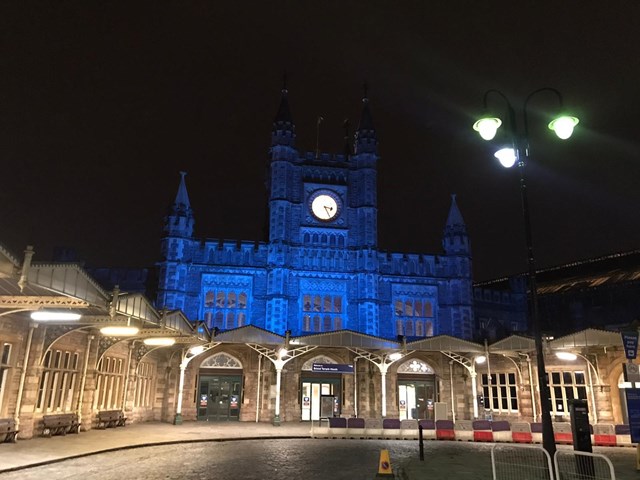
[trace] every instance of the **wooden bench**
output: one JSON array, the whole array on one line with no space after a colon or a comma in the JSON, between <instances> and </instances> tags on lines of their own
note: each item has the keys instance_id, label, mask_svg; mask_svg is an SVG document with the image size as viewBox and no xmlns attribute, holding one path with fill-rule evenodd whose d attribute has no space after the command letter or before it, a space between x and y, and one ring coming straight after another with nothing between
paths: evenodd
<instances>
[{"instance_id":1,"label":"wooden bench","mask_svg":"<svg viewBox=\"0 0 640 480\"><path fill-rule=\"evenodd\" d=\"M98 423L97 428L101 428L103 429L113 427L125 426L127 418L124 416L124 412L121 410L109 410L107 411L102 411L98 412Z\"/></svg>"},{"instance_id":2,"label":"wooden bench","mask_svg":"<svg viewBox=\"0 0 640 480\"><path fill-rule=\"evenodd\" d=\"M16 421L12 418L2 418L0 421L0 438L4 437L1 443L9 442L14 443L16 442L16 437L19 432L16 428Z\"/></svg>"},{"instance_id":3,"label":"wooden bench","mask_svg":"<svg viewBox=\"0 0 640 480\"><path fill-rule=\"evenodd\" d=\"M79 433L80 429L80 423L76 414L69 413L67 414L45 415L43 418L43 431L42 435L46 437L50 437L53 435L65 435L68 433Z\"/></svg>"}]
</instances>

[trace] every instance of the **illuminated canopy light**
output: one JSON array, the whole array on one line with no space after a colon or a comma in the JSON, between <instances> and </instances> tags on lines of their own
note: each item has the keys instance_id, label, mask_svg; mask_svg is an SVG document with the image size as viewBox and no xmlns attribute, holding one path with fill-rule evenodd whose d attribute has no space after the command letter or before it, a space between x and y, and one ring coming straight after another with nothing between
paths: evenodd
<instances>
[{"instance_id":1,"label":"illuminated canopy light","mask_svg":"<svg viewBox=\"0 0 640 480\"><path fill-rule=\"evenodd\" d=\"M484 364L486 361L486 356L482 355L475 358L475 362L478 364Z\"/></svg>"},{"instance_id":2,"label":"illuminated canopy light","mask_svg":"<svg viewBox=\"0 0 640 480\"><path fill-rule=\"evenodd\" d=\"M516 160L516 156L515 149L510 147L506 147L508 148L503 148L497 151L494 155L499 161L502 166L506 168L511 168L515 164Z\"/></svg>"},{"instance_id":3,"label":"illuminated canopy light","mask_svg":"<svg viewBox=\"0 0 640 480\"><path fill-rule=\"evenodd\" d=\"M191 353L193 355L198 355L204 352L205 347L201 345L199 346L195 346L191 348L190 347L189 353Z\"/></svg>"},{"instance_id":4,"label":"illuminated canopy light","mask_svg":"<svg viewBox=\"0 0 640 480\"><path fill-rule=\"evenodd\" d=\"M579 119L576 117L565 115L556 118L548 124L549 129L553 130L559 138L564 140L570 138L573 132L575 126L579 123Z\"/></svg>"},{"instance_id":5,"label":"illuminated canopy light","mask_svg":"<svg viewBox=\"0 0 640 480\"><path fill-rule=\"evenodd\" d=\"M33 311L30 316L32 320L39 321L76 321L80 319L81 315L76 313L68 312L41 311Z\"/></svg>"},{"instance_id":6,"label":"illuminated canopy light","mask_svg":"<svg viewBox=\"0 0 640 480\"><path fill-rule=\"evenodd\" d=\"M287 356L289 352L288 351L286 348L281 348L278 352L278 354L281 359L286 356Z\"/></svg>"},{"instance_id":7,"label":"illuminated canopy light","mask_svg":"<svg viewBox=\"0 0 640 480\"><path fill-rule=\"evenodd\" d=\"M484 117L476 121L472 128L478 132L483 139L488 141L494 138L498 129L502 123L500 119L496 117Z\"/></svg>"},{"instance_id":8,"label":"illuminated canopy light","mask_svg":"<svg viewBox=\"0 0 640 480\"><path fill-rule=\"evenodd\" d=\"M562 351L556 353L556 357L562 360L573 361L577 359L577 355L574 354L570 352L566 352Z\"/></svg>"},{"instance_id":9,"label":"illuminated canopy light","mask_svg":"<svg viewBox=\"0 0 640 480\"><path fill-rule=\"evenodd\" d=\"M398 352L396 352L389 355L389 359L394 361L397 360L398 360L403 357L402 353Z\"/></svg>"},{"instance_id":10,"label":"illuminated canopy light","mask_svg":"<svg viewBox=\"0 0 640 480\"><path fill-rule=\"evenodd\" d=\"M163 337L151 337L153 338L148 338L143 340L143 341L145 345L154 346L169 346L174 345L176 341L175 338Z\"/></svg>"},{"instance_id":11,"label":"illuminated canopy light","mask_svg":"<svg viewBox=\"0 0 640 480\"><path fill-rule=\"evenodd\" d=\"M103 335L110 336L129 336L136 335L139 331L138 327L128 326L108 326L100 329L100 331Z\"/></svg>"}]
</instances>

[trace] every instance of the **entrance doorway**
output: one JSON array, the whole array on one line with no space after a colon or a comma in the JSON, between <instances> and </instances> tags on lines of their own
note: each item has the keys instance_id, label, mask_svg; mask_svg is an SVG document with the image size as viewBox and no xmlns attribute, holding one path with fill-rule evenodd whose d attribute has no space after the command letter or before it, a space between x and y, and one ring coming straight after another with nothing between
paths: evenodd
<instances>
[{"instance_id":1,"label":"entrance doorway","mask_svg":"<svg viewBox=\"0 0 640 480\"><path fill-rule=\"evenodd\" d=\"M222 421L239 420L240 412L240 405L242 380L241 376L219 375L202 375L200 378L198 403L198 420L215 421Z\"/></svg>"},{"instance_id":2,"label":"entrance doorway","mask_svg":"<svg viewBox=\"0 0 640 480\"><path fill-rule=\"evenodd\" d=\"M409 419L435 419L435 403L437 400L437 395L436 384L434 376L428 375L429 378L421 378L420 380L408 379L398 379L399 416L400 420Z\"/></svg>"},{"instance_id":3,"label":"entrance doorway","mask_svg":"<svg viewBox=\"0 0 640 480\"><path fill-rule=\"evenodd\" d=\"M339 416L341 412L341 406L340 402L341 396L341 378L303 378L301 382L301 395L302 421L317 420L323 418Z\"/></svg>"}]
</instances>

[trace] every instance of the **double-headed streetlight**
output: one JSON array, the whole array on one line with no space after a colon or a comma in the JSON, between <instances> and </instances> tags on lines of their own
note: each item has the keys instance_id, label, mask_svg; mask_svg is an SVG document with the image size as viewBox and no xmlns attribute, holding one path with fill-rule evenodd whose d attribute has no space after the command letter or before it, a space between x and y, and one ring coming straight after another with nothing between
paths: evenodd
<instances>
[{"instance_id":1,"label":"double-headed streetlight","mask_svg":"<svg viewBox=\"0 0 640 480\"><path fill-rule=\"evenodd\" d=\"M543 341L540 330L539 311L537 294L536 273L525 172L525 168L530 156L530 147L528 137L528 121L527 110L528 104L532 97L543 92L554 93L559 103L559 112L548 125L549 129L553 130L560 139L567 139L572 135L574 128L578 123L578 119L563 112L562 96L556 89L545 87L533 91L526 97L523 107L523 134L518 133L515 113L510 101L503 93L497 90L488 90L484 95L483 101L485 113L473 126L474 130L478 131L482 138L488 141L493 140L499 128L503 122L498 116L490 114L488 110L488 97L493 94L502 98L507 105L507 115L506 132L507 144L498 150L495 155L502 165L508 168L517 163L520 173L520 188L528 261L529 287L531 298L531 326L534 337L537 361L538 381L540 393L543 447L553 458L556 448L551 418L551 408L549 391L543 354Z\"/></svg>"}]
</instances>

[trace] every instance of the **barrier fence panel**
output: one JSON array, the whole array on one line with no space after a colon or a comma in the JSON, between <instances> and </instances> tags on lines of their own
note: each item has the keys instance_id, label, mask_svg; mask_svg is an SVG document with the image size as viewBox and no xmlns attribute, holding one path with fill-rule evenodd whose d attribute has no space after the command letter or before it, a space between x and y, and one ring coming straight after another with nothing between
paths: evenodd
<instances>
[{"instance_id":1,"label":"barrier fence panel","mask_svg":"<svg viewBox=\"0 0 640 480\"><path fill-rule=\"evenodd\" d=\"M540 446L513 444L494 444L491 450L491 457L493 476L493 480L511 480L515 479L538 480L553 480L553 468L551 458L546 450Z\"/></svg>"},{"instance_id":2,"label":"barrier fence panel","mask_svg":"<svg viewBox=\"0 0 640 480\"><path fill-rule=\"evenodd\" d=\"M604 455L578 451L564 450L557 450L554 459L556 478L562 480L616 480L614 468L610 460Z\"/></svg>"}]
</instances>

